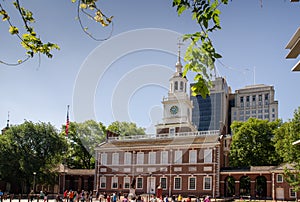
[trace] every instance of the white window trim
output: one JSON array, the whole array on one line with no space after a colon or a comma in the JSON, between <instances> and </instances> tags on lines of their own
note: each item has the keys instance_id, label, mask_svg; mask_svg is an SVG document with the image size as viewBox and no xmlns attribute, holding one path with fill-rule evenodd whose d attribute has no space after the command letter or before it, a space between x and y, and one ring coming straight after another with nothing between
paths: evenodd
<instances>
[{"instance_id":1,"label":"white window trim","mask_svg":"<svg viewBox=\"0 0 300 202\"><path fill-rule=\"evenodd\" d=\"M161 151L161 164L163 165L167 165L168 163L168 151Z\"/></svg>"},{"instance_id":2,"label":"white window trim","mask_svg":"<svg viewBox=\"0 0 300 202\"><path fill-rule=\"evenodd\" d=\"M136 164L140 165L144 165L144 152L137 152L137 163Z\"/></svg>"},{"instance_id":3,"label":"white window trim","mask_svg":"<svg viewBox=\"0 0 300 202\"><path fill-rule=\"evenodd\" d=\"M188 190L196 190L197 186L197 178L195 176L191 176L189 177L188 178ZM195 179L195 188L193 189L191 189L190 184L190 179L193 179L191 178Z\"/></svg>"},{"instance_id":4,"label":"white window trim","mask_svg":"<svg viewBox=\"0 0 300 202\"><path fill-rule=\"evenodd\" d=\"M203 190L212 190L212 177L210 176L205 176L203 179ZM208 189L205 188L205 179L210 179L210 188Z\"/></svg>"},{"instance_id":5,"label":"white window trim","mask_svg":"<svg viewBox=\"0 0 300 202\"><path fill-rule=\"evenodd\" d=\"M175 150L174 157L174 164L182 164L182 150Z\"/></svg>"},{"instance_id":6,"label":"white window trim","mask_svg":"<svg viewBox=\"0 0 300 202\"><path fill-rule=\"evenodd\" d=\"M100 157L101 155L101 165L107 165L107 153L101 153Z\"/></svg>"},{"instance_id":7,"label":"white window trim","mask_svg":"<svg viewBox=\"0 0 300 202\"><path fill-rule=\"evenodd\" d=\"M112 153L112 165L119 165L119 153Z\"/></svg>"},{"instance_id":8,"label":"white window trim","mask_svg":"<svg viewBox=\"0 0 300 202\"><path fill-rule=\"evenodd\" d=\"M125 152L124 155L124 165L131 165L132 159L132 153L128 152Z\"/></svg>"},{"instance_id":9,"label":"white window trim","mask_svg":"<svg viewBox=\"0 0 300 202\"><path fill-rule=\"evenodd\" d=\"M163 190L167 190L168 188L168 181L166 177L160 177L160 185L161 183L161 179L166 179L166 186L167 187L163 188Z\"/></svg>"},{"instance_id":10,"label":"white window trim","mask_svg":"<svg viewBox=\"0 0 300 202\"><path fill-rule=\"evenodd\" d=\"M174 177L174 185L173 189L176 190L182 190L182 177ZM176 189L175 179L176 179L179 178L180 180L180 188L178 189Z\"/></svg>"},{"instance_id":11,"label":"white window trim","mask_svg":"<svg viewBox=\"0 0 300 202\"><path fill-rule=\"evenodd\" d=\"M189 150L189 162L190 164L194 164L197 163L197 150Z\"/></svg>"},{"instance_id":12,"label":"white window trim","mask_svg":"<svg viewBox=\"0 0 300 202\"><path fill-rule=\"evenodd\" d=\"M149 164L151 165L156 164L156 152L149 152L148 156L149 154L148 158L149 156L148 163Z\"/></svg>"},{"instance_id":13,"label":"white window trim","mask_svg":"<svg viewBox=\"0 0 300 202\"><path fill-rule=\"evenodd\" d=\"M141 177L137 177L136 180L136 189L143 189L143 178ZM141 179L142 181L142 187L138 187L138 179Z\"/></svg>"},{"instance_id":14,"label":"white window trim","mask_svg":"<svg viewBox=\"0 0 300 202\"><path fill-rule=\"evenodd\" d=\"M106 177L102 177L104 176L100 177L100 181L99 179L100 183L100 189L106 189L106 185L107 185L106 181ZM102 183L104 183L105 186L102 187Z\"/></svg>"},{"instance_id":15,"label":"white window trim","mask_svg":"<svg viewBox=\"0 0 300 202\"><path fill-rule=\"evenodd\" d=\"M279 183L283 183L283 174L277 174L276 177L276 182ZM278 178L280 175L282 180L279 180Z\"/></svg>"},{"instance_id":16,"label":"white window trim","mask_svg":"<svg viewBox=\"0 0 300 202\"><path fill-rule=\"evenodd\" d=\"M205 149L204 152L204 163L212 163L212 151L213 153L212 149Z\"/></svg>"},{"instance_id":17,"label":"white window trim","mask_svg":"<svg viewBox=\"0 0 300 202\"><path fill-rule=\"evenodd\" d=\"M119 189L118 188L118 177L115 177L115 176L111 178L111 189ZM117 187L115 188L113 186L114 183L117 183Z\"/></svg>"},{"instance_id":18,"label":"white window trim","mask_svg":"<svg viewBox=\"0 0 300 202\"><path fill-rule=\"evenodd\" d=\"M293 188L289 188L289 197L292 198L296 198L297 194L294 190ZM292 195L291 194L292 190L294 192L294 196Z\"/></svg>"},{"instance_id":19,"label":"white window trim","mask_svg":"<svg viewBox=\"0 0 300 202\"><path fill-rule=\"evenodd\" d=\"M129 189L130 187L130 177L124 177L124 181L123 186L124 189ZM127 182L129 185L129 187L126 187Z\"/></svg>"}]
</instances>

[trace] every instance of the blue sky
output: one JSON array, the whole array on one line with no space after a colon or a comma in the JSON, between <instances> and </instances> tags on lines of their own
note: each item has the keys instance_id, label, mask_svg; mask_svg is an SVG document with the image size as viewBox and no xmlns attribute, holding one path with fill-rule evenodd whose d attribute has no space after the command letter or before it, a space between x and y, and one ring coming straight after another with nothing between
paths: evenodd
<instances>
[{"instance_id":1,"label":"blue sky","mask_svg":"<svg viewBox=\"0 0 300 202\"><path fill-rule=\"evenodd\" d=\"M153 125L161 121L162 115L161 99L167 95L168 81L177 59L177 35L199 31L197 24L186 14L178 17L171 1L151 0L153 1L138 0L133 1L123 0L99 1L101 7L107 15L114 15L114 26L112 38L104 42L98 42L90 39L82 32L76 17L76 6L69 0L33 0L23 2L24 6L32 10L37 21L34 26L43 40L58 43L61 47L61 51L54 51L54 57L50 59L42 56L39 61L38 57L17 67L0 66L1 101L0 110L0 126L5 127L8 111L10 111L10 124L20 124L25 120L49 122L55 125L58 129L65 123L67 105L70 105L70 121L81 121L87 119L94 119L108 125L115 120L136 122L138 126L147 128L147 132L153 132ZM279 117L286 121L293 117L293 112L299 106L300 100L297 89L300 84L299 73L291 72L292 67L298 59L284 59L288 52L285 47L291 37L300 25L300 3L291 3L287 0L233 0L226 6L221 7L221 23L222 29L211 36L217 50L224 57L216 63L218 74L226 78L233 91L253 83L260 84L273 85L276 91L275 98L279 103ZM19 48L17 39L6 34L7 25L1 22L0 54L2 60L15 61L24 55L23 49ZM110 30L97 27L88 20L84 20L96 37L106 37ZM10 2L6 1L2 3L9 10ZM188 78L191 82L194 75L188 74ZM84 99L87 94L90 99Z\"/></svg>"}]
</instances>

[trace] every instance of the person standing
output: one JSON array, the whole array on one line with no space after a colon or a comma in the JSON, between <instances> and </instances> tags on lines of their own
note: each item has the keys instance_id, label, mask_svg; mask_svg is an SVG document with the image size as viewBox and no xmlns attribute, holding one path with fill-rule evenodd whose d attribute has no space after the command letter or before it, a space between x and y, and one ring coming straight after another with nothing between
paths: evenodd
<instances>
[{"instance_id":1,"label":"person standing","mask_svg":"<svg viewBox=\"0 0 300 202\"><path fill-rule=\"evenodd\" d=\"M34 197L34 190L31 190L29 194L31 202L33 201Z\"/></svg>"},{"instance_id":2,"label":"person standing","mask_svg":"<svg viewBox=\"0 0 300 202\"><path fill-rule=\"evenodd\" d=\"M204 200L204 202L210 202L210 197L208 196L206 196Z\"/></svg>"},{"instance_id":3,"label":"person standing","mask_svg":"<svg viewBox=\"0 0 300 202\"><path fill-rule=\"evenodd\" d=\"M73 202L74 198L74 193L71 189L69 192L69 196L70 202Z\"/></svg>"}]
</instances>

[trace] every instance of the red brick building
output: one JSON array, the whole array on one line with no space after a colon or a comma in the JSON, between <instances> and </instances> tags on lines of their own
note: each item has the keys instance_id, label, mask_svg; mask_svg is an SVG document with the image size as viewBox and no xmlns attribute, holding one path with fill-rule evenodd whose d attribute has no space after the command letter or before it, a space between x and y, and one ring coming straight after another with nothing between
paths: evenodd
<instances>
[{"instance_id":1,"label":"red brick building","mask_svg":"<svg viewBox=\"0 0 300 202\"><path fill-rule=\"evenodd\" d=\"M186 197L190 195L200 196L209 195L214 198L233 197L245 197L282 200L294 200L297 195L293 190L285 181L283 175L283 167L280 166L276 167L253 167L242 169L236 169L228 168L228 156L230 148L231 135L226 135L226 130L201 131L197 131L192 122L192 112L193 104L187 93L187 79L182 76L182 66L180 60L179 56L176 65L176 70L170 79L170 87L167 98L163 98L163 115L162 122L156 126L156 134L152 135L119 136L113 135L108 135L107 140L96 148L95 190L110 193L117 192L143 194L155 194L158 190L162 189L162 195L182 195Z\"/></svg>"}]
</instances>

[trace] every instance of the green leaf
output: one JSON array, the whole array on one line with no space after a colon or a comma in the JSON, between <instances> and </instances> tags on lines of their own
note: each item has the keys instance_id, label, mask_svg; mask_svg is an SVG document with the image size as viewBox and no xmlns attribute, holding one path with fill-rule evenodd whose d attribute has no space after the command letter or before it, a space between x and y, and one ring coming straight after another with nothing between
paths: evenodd
<instances>
[{"instance_id":1,"label":"green leaf","mask_svg":"<svg viewBox=\"0 0 300 202\"><path fill-rule=\"evenodd\" d=\"M178 6L177 11L178 15L180 16L183 12L184 11L188 8L185 6Z\"/></svg>"},{"instance_id":2,"label":"green leaf","mask_svg":"<svg viewBox=\"0 0 300 202\"><path fill-rule=\"evenodd\" d=\"M18 28L14 26L10 26L9 29L9 33L13 35L16 34L18 34L19 33Z\"/></svg>"}]
</instances>

